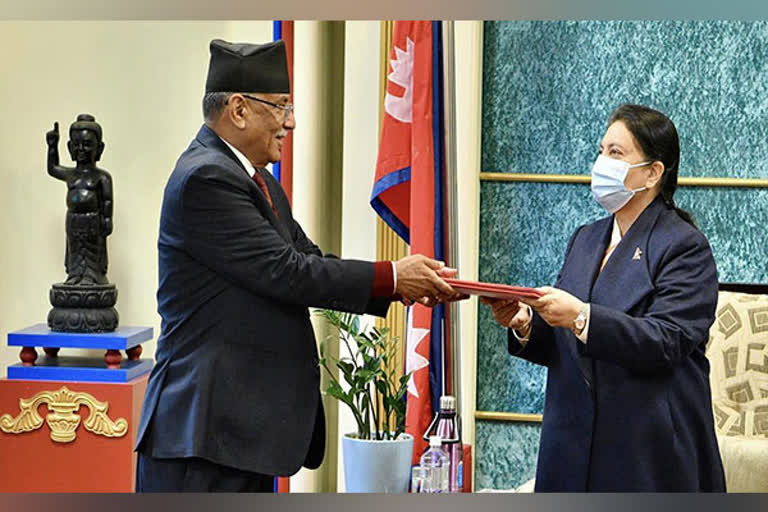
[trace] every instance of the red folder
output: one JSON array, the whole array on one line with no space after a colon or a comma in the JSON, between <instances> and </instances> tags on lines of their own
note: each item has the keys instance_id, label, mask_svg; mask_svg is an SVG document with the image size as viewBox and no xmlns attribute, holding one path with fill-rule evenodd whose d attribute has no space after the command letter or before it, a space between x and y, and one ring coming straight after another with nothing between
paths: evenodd
<instances>
[{"instance_id":1,"label":"red folder","mask_svg":"<svg viewBox=\"0 0 768 512\"><path fill-rule=\"evenodd\" d=\"M544 293L533 288L491 283L461 280L449 278L443 279L458 292L471 295L476 295L493 298L512 300L524 298L535 299L544 295Z\"/></svg>"}]
</instances>

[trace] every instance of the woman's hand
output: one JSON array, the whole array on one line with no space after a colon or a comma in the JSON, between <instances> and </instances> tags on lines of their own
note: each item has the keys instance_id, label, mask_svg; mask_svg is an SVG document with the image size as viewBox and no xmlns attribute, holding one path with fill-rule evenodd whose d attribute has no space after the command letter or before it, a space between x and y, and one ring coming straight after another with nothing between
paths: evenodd
<instances>
[{"instance_id":1,"label":"woman's hand","mask_svg":"<svg viewBox=\"0 0 768 512\"><path fill-rule=\"evenodd\" d=\"M538 299L522 299L522 301L534 308L545 321L552 327L562 327L570 329L573 327L573 322L585 305L582 301L570 294L560 289L549 287L542 287L536 289L546 294Z\"/></svg>"},{"instance_id":2,"label":"woman's hand","mask_svg":"<svg viewBox=\"0 0 768 512\"><path fill-rule=\"evenodd\" d=\"M530 308L522 307L519 301L515 300L509 300L481 297L480 300L483 304L490 305L495 319L500 325L517 330L526 337L528 333L522 331L528 331L531 318Z\"/></svg>"}]
</instances>

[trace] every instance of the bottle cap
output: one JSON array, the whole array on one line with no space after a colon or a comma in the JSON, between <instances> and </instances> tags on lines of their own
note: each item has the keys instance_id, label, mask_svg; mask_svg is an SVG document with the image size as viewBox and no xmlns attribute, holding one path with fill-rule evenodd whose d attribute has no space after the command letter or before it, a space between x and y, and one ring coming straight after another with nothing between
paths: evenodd
<instances>
[{"instance_id":1,"label":"bottle cap","mask_svg":"<svg viewBox=\"0 0 768 512\"><path fill-rule=\"evenodd\" d=\"M440 409L446 410L450 410L455 411L456 409L456 400L454 396L449 395L445 395L440 397Z\"/></svg>"},{"instance_id":2,"label":"bottle cap","mask_svg":"<svg viewBox=\"0 0 768 512\"><path fill-rule=\"evenodd\" d=\"M432 447L441 447L442 443L442 441L441 436L434 435L429 437L429 446Z\"/></svg>"}]
</instances>

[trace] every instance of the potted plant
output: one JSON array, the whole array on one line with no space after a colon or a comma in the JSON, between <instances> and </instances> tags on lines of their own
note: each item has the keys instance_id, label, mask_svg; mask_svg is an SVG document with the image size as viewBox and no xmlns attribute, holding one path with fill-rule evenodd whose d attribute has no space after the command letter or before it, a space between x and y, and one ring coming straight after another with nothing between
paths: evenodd
<instances>
[{"instance_id":1,"label":"potted plant","mask_svg":"<svg viewBox=\"0 0 768 512\"><path fill-rule=\"evenodd\" d=\"M406 405L404 399L410 374L400 375L389 363L395 360L397 347L395 338L389 336L389 329L380 329L373 327L361 329L359 316L353 314L320 309L317 314L323 318L335 329L320 345L320 364L331 377L325 393L348 405L357 423L357 432L344 434L342 442L346 490L350 492L408 492L413 446L413 437L405 432ZM350 354L339 358L329 355L327 348L329 343L340 339ZM331 368L338 369L338 378Z\"/></svg>"}]
</instances>

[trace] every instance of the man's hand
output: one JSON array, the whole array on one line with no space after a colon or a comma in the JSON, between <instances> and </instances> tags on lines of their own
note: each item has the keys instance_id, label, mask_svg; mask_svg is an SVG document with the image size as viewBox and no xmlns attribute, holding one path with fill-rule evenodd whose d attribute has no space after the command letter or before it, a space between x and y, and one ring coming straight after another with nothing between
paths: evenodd
<instances>
[{"instance_id":1,"label":"man's hand","mask_svg":"<svg viewBox=\"0 0 768 512\"><path fill-rule=\"evenodd\" d=\"M441 278L446 277L452 277L456 275L456 270L445 267L444 263L417 254L403 258L395 262L397 275L396 294L400 295L406 303L419 302L428 306L448 300L456 300L463 297Z\"/></svg>"},{"instance_id":2,"label":"man's hand","mask_svg":"<svg viewBox=\"0 0 768 512\"><path fill-rule=\"evenodd\" d=\"M423 297L417 301L426 307L432 308L441 303L441 301L432 297ZM457 273L456 269L444 267L437 271L441 277L455 277ZM457 292L457 294L447 299L446 302L454 302L469 299L470 296L466 294Z\"/></svg>"}]
</instances>

